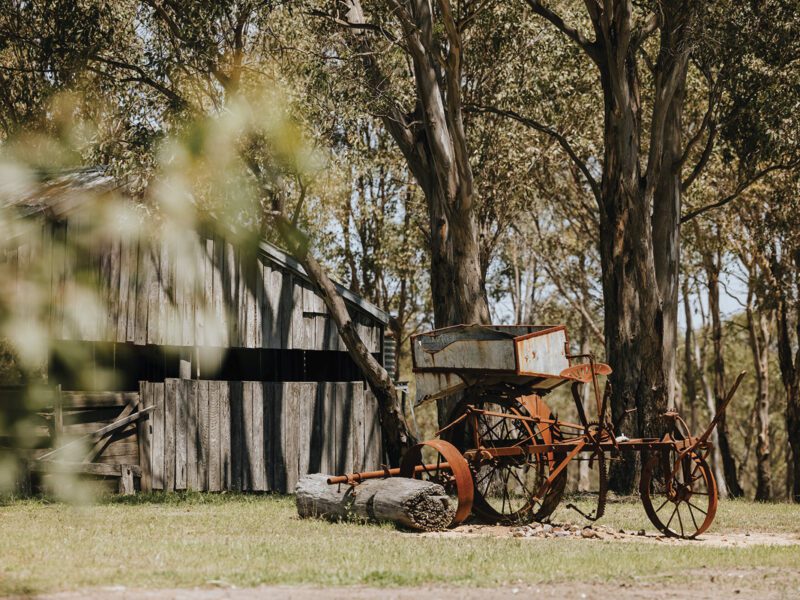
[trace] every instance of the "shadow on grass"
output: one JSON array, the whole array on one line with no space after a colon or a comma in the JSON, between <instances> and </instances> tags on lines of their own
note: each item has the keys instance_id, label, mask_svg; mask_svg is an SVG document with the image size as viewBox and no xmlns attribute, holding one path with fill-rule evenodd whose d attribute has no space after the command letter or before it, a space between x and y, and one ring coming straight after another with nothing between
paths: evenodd
<instances>
[{"instance_id":1,"label":"shadow on grass","mask_svg":"<svg viewBox=\"0 0 800 600\"><path fill-rule=\"evenodd\" d=\"M270 501L290 504L294 504L294 497L288 495L268 492L264 493L248 493L226 492L215 493L205 492L182 491L169 493L159 492L138 492L134 495L122 496L115 494L99 494L93 497L92 504L97 505L114 505L133 506L156 505L174 506L209 505L232 503L255 503ZM23 504L44 506L62 504L63 500L53 496L44 494L38 494L27 496L11 494L0 495L0 507L8 507Z\"/></svg>"},{"instance_id":2,"label":"shadow on grass","mask_svg":"<svg viewBox=\"0 0 800 600\"><path fill-rule=\"evenodd\" d=\"M268 492L264 493L210 492L179 491L177 492L156 492L138 493L128 496L110 495L97 499L98 503L113 505L186 505L238 503L256 503L268 500L274 501L293 502L293 496Z\"/></svg>"}]
</instances>

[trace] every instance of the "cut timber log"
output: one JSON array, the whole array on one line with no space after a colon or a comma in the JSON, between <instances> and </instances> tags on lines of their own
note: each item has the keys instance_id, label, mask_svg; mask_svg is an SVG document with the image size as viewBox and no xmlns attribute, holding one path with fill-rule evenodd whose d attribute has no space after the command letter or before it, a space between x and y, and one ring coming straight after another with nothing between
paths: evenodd
<instances>
[{"instance_id":1,"label":"cut timber log","mask_svg":"<svg viewBox=\"0 0 800 600\"><path fill-rule=\"evenodd\" d=\"M295 489L298 514L302 517L323 517L333 520L347 520L379 522L390 521L408 528L427 531L444 529L452 522L456 509L456 501L447 496L443 487L435 483L400 477L368 480L356 485L337 484L329 485L327 481L329 475L311 474L300 479Z\"/></svg>"}]
</instances>

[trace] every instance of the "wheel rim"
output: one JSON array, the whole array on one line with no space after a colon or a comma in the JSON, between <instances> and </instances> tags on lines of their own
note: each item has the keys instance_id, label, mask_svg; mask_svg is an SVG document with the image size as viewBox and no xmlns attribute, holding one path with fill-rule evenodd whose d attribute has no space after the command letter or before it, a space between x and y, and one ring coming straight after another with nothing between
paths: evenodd
<instances>
[{"instance_id":1,"label":"wheel rim","mask_svg":"<svg viewBox=\"0 0 800 600\"><path fill-rule=\"evenodd\" d=\"M484 520L499 523L517 523L546 518L553 512L559 501L566 481L566 471L555 480L542 501L533 498L549 474L550 465L546 454L525 455L481 460L470 464L475 485L473 512ZM536 424L521 419L507 418L495 418L477 414L479 431L483 446L487 448L497 448L536 443L542 443L541 435ZM463 414L469 406L516 416L527 416L527 412L521 403L514 399L481 399L476 402L463 401L454 410L451 422ZM473 426L469 417L447 432L448 439L462 452L474 447Z\"/></svg>"},{"instance_id":2,"label":"wheel rim","mask_svg":"<svg viewBox=\"0 0 800 600\"><path fill-rule=\"evenodd\" d=\"M691 539L707 530L715 516L718 500L716 483L712 472L702 455L693 452L679 454L676 450L672 449L653 453L648 460L643 471L640 486L640 493L646 513L657 529L668 536Z\"/></svg>"},{"instance_id":3,"label":"wheel rim","mask_svg":"<svg viewBox=\"0 0 800 600\"><path fill-rule=\"evenodd\" d=\"M407 451L400 465L400 475L404 477L415 478L436 483L442 486L456 508L456 512L449 526L454 526L464 521L470 514L473 504L473 483L469 466L466 460L456 448L448 442L443 440L430 440L418 444ZM429 469L428 465L436 465ZM446 463L446 468L442 467Z\"/></svg>"}]
</instances>

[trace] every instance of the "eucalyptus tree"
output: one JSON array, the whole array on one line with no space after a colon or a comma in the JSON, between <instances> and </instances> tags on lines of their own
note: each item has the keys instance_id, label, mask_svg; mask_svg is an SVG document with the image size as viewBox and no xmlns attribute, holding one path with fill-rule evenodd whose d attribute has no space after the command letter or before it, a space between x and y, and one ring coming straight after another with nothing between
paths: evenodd
<instances>
[{"instance_id":1,"label":"eucalyptus tree","mask_svg":"<svg viewBox=\"0 0 800 600\"><path fill-rule=\"evenodd\" d=\"M432 3L425 1L393 1L381 6L371 6L372 12L367 16L358 0L331 3L330 10L318 9L316 14L345 29L343 42L360 60L360 79L369 90L370 102L402 153L427 202L432 301L436 326L458 323L487 323L489 311L481 273L479 237L475 213L475 191L462 107L462 80L464 57L464 34L472 15L454 13L448 0Z\"/></svg>"},{"instance_id":2,"label":"eucalyptus tree","mask_svg":"<svg viewBox=\"0 0 800 600\"><path fill-rule=\"evenodd\" d=\"M524 154L496 117L481 115L471 109L486 95L504 89L511 71L505 66L520 61L513 29L520 21L518 7L498 2L403 1L363 4L356 0L341 2L308 2L316 19L325 90L337 99L337 106L355 106L379 120L392 137L425 200L425 239L430 261L431 300L436 327L460 323L487 323L490 317L484 281L497 248L510 223L519 218L519 208L525 201L524 173L515 172ZM440 419L447 417L449 403L440 403Z\"/></svg>"},{"instance_id":3,"label":"eucalyptus tree","mask_svg":"<svg viewBox=\"0 0 800 600\"><path fill-rule=\"evenodd\" d=\"M789 59L792 41L783 24L773 27L765 21L767 13L752 19L759 7L724 2L708 4L677 0L635 3L628 0L576 3L528 0L523 3L537 18L536 22L552 27L578 54L581 77L576 76L574 63L566 60L561 69L537 71L533 77L571 84L567 91L554 84L551 92L602 116L600 131L577 132L569 127L561 114L507 96L484 110L513 119L537 132L552 136L562 147L564 158L578 168L596 205L603 284L606 354L613 367L612 417L617 426L634 435L660 436L668 423L662 418L676 386L676 360L680 243L680 223L714 208L700 205L682 215L682 197L702 173L712 153L719 152L718 135L731 115L730 91L735 88L735 64L755 60L763 49L750 38L744 44L732 39L737 26L748 19L769 30L775 55ZM619 462L611 480L618 490L631 490L636 472L630 461ZM759 103L747 113L762 124L774 121L769 102ZM561 46L532 44L529 61L537 65L541 55ZM777 0L768 4L791 22L789 3ZM785 78L772 63L762 74L775 84ZM584 86L586 73L590 75L595 93ZM757 173L751 173L741 184L746 189ZM716 43L724 31L725 44Z\"/></svg>"}]
</instances>

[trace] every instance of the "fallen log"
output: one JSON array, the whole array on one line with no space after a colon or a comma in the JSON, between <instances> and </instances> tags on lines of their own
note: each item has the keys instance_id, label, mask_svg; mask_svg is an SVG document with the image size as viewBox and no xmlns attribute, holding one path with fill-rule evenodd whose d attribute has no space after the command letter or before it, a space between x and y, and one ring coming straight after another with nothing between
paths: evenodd
<instances>
[{"instance_id":1,"label":"fallen log","mask_svg":"<svg viewBox=\"0 0 800 600\"><path fill-rule=\"evenodd\" d=\"M456 511L456 500L448 497L443 487L436 483L401 477L368 480L356 485L326 483L329 475L311 474L300 479L295 489L298 514L302 517L320 517L337 520L380 522L390 521L407 528L429 531L445 529L452 521Z\"/></svg>"}]
</instances>

